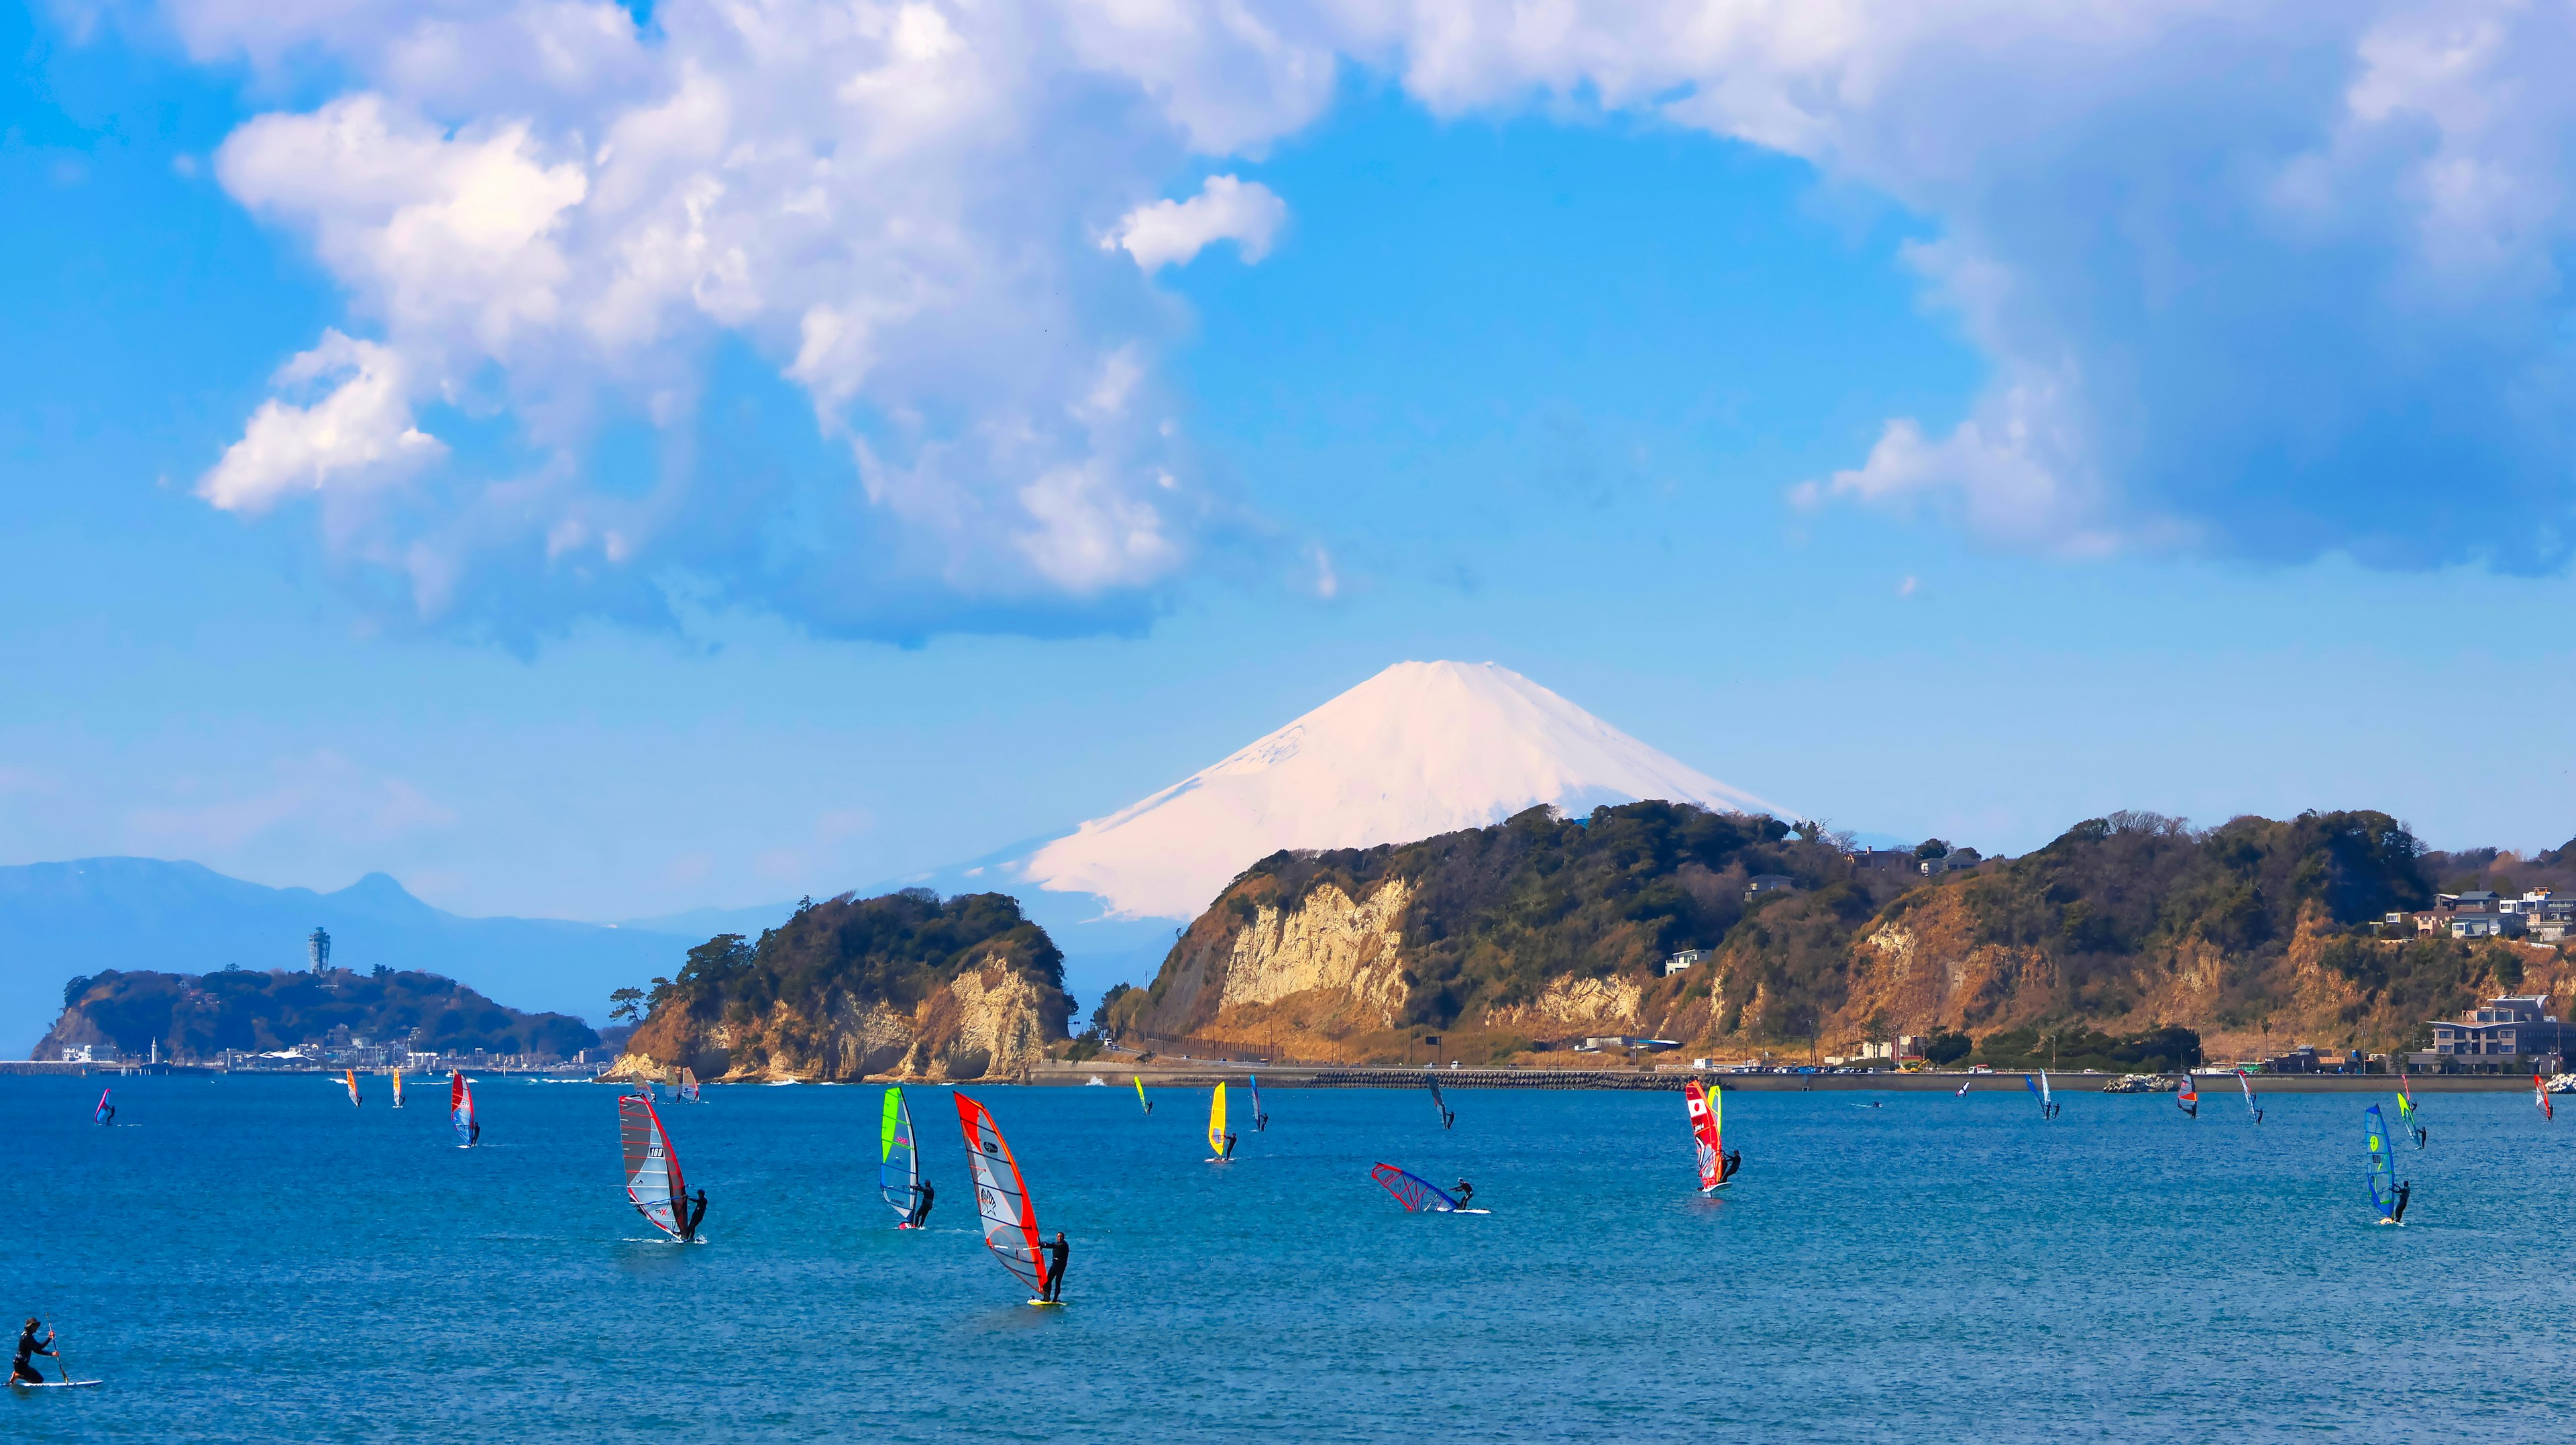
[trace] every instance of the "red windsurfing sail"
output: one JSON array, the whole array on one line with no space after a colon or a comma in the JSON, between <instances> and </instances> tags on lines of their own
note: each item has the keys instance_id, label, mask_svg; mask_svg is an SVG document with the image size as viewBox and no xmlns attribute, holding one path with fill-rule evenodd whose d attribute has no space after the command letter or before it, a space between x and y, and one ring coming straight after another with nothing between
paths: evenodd
<instances>
[{"instance_id":1,"label":"red windsurfing sail","mask_svg":"<svg viewBox=\"0 0 2576 1445\"><path fill-rule=\"evenodd\" d=\"M467 1081L460 1071L451 1071L451 1120L461 1147L471 1147L475 1142L475 1107Z\"/></svg>"},{"instance_id":2,"label":"red windsurfing sail","mask_svg":"<svg viewBox=\"0 0 2576 1445\"><path fill-rule=\"evenodd\" d=\"M1379 1162L1371 1170L1372 1177L1409 1212L1455 1212L1459 1207L1458 1202L1445 1192L1399 1167Z\"/></svg>"},{"instance_id":3,"label":"red windsurfing sail","mask_svg":"<svg viewBox=\"0 0 2576 1445\"><path fill-rule=\"evenodd\" d=\"M620 1120L628 1196L636 1209L654 1226L676 1239L682 1237L682 1217L686 1189L681 1164L650 1100L628 1094L619 1098Z\"/></svg>"},{"instance_id":4,"label":"red windsurfing sail","mask_svg":"<svg viewBox=\"0 0 2576 1445\"><path fill-rule=\"evenodd\" d=\"M988 1247L1011 1273L1043 1295L1049 1266L1032 1205L1015 1159L988 1110L960 1092L955 1097Z\"/></svg>"},{"instance_id":5,"label":"red windsurfing sail","mask_svg":"<svg viewBox=\"0 0 2576 1445\"><path fill-rule=\"evenodd\" d=\"M1685 1085L1686 1107L1696 1141L1700 1183L1703 1191L1713 1190L1721 1183L1723 1154L1721 1124L1715 1090L1706 1088L1694 1079Z\"/></svg>"},{"instance_id":6,"label":"red windsurfing sail","mask_svg":"<svg viewBox=\"0 0 2576 1445\"><path fill-rule=\"evenodd\" d=\"M2535 1088L2535 1097L2537 1105L2547 1121L2555 1118L2545 1081L2541 1075L2535 1073L2533 1080Z\"/></svg>"}]
</instances>

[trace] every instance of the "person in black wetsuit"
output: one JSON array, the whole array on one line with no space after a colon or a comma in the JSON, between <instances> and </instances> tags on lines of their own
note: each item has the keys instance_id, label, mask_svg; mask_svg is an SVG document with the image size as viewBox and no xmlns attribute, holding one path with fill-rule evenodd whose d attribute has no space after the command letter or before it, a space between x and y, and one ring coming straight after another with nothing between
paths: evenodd
<instances>
[{"instance_id":1,"label":"person in black wetsuit","mask_svg":"<svg viewBox=\"0 0 2576 1445\"><path fill-rule=\"evenodd\" d=\"M1741 1150L1735 1150L1722 1157L1720 1183L1730 1181L1741 1168Z\"/></svg>"},{"instance_id":2,"label":"person in black wetsuit","mask_svg":"<svg viewBox=\"0 0 2576 1445\"><path fill-rule=\"evenodd\" d=\"M2394 1204L2390 1217L2392 1222L2401 1222L2411 1197L2411 1181L2401 1181L2396 1192Z\"/></svg>"},{"instance_id":3,"label":"person in black wetsuit","mask_svg":"<svg viewBox=\"0 0 2576 1445\"><path fill-rule=\"evenodd\" d=\"M934 1185L925 1177L916 1188L916 1199L913 1209L906 1222L911 1228L922 1228L931 1210L935 1194Z\"/></svg>"},{"instance_id":4,"label":"person in black wetsuit","mask_svg":"<svg viewBox=\"0 0 2576 1445\"><path fill-rule=\"evenodd\" d=\"M102 1125L113 1125L117 1109L114 1104L110 1103L104 1107L103 1115L97 1121Z\"/></svg>"},{"instance_id":5,"label":"person in black wetsuit","mask_svg":"<svg viewBox=\"0 0 2576 1445\"><path fill-rule=\"evenodd\" d=\"M1058 1231L1052 1241L1044 1246L1049 1256L1049 1262L1046 1286L1041 1298L1048 1301L1060 1303L1063 1280L1069 1254L1069 1246L1062 1231Z\"/></svg>"},{"instance_id":6,"label":"person in black wetsuit","mask_svg":"<svg viewBox=\"0 0 2576 1445\"><path fill-rule=\"evenodd\" d=\"M469 1147L479 1143L480 1129L479 1120L469 1121L469 1134L468 1139Z\"/></svg>"},{"instance_id":7,"label":"person in black wetsuit","mask_svg":"<svg viewBox=\"0 0 2576 1445\"><path fill-rule=\"evenodd\" d=\"M682 1238L684 1242L694 1242L707 1207L707 1196L702 1187L696 1193L693 1207L685 1195L680 1202L687 1211L683 1226Z\"/></svg>"},{"instance_id":8,"label":"person in black wetsuit","mask_svg":"<svg viewBox=\"0 0 2576 1445\"><path fill-rule=\"evenodd\" d=\"M1456 1182L1455 1191L1457 1207L1462 1210L1467 1207L1472 1199L1474 1188L1471 1183L1462 1177Z\"/></svg>"},{"instance_id":9,"label":"person in black wetsuit","mask_svg":"<svg viewBox=\"0 0 2576 1445\"><path fill-rule=\"evenodd\" d=\"M1221 1152L1218 1157L1221 1160L1229 1160L1237 1141L1237 1136L1231 1133L1222 1136Z\"/></svg>"},{"instance_id":10,"label":"person in black wetsuit","mask_svg":"<svg viewBox=\"0 0 2576 1445\"><path fill-rule=\"evenodd\" d=\"M26 1322L17 1346L10 1383L44 1383L43 1375L32 1364L32 1357L40 1355L58 1357L53 1347L54 1335L48 1330L42 1343L36 1337L42 1322L32 1316Z\"/></svg>"}]
</instances>

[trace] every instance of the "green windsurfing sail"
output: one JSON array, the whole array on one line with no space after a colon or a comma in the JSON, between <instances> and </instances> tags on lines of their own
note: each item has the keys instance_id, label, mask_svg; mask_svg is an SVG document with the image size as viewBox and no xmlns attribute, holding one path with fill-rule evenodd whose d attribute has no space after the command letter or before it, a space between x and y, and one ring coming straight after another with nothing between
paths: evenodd
<instances>
[{"instance_id":1,"label":"green windsurfing sail","mask_svg":"<svg viewBox=\"0 0 2576 1445\"><path fill-rule=\"evenodd\" d=\"M881 1126L880 1198L901 1217L909 1221L917 1202L920 1180L918 1156L907 1105L900 1087L888 1087L884 1096Z\"/></svg>"},{"instance_id":2,"label":"green windsurfing sail","mask_svg":"<svg viewBox=\"0 0 2576 1445\"><path fill-rule=\"evenodd\" d=\"M2368 1183L2373 1206L2383 1219L2395 1219L2396 1185L2388 1133L2379 1106L2374 1104L2366 1109L2366 1143L2369 1171Z\"/></svg>"}]
</instances>

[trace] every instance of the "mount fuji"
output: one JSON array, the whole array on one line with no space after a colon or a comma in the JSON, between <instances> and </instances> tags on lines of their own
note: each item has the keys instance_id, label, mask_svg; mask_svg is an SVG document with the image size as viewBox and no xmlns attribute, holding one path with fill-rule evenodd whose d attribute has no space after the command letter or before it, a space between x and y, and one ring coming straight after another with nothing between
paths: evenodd
<instances>
[{"instance_id":1,"label":"mount fuji","mask_svg":"<svg viewBox=\"0 0 2576 1445\"><path fill-rule=\"evenodd\" d=\"M1198 773L1061 837L1011 847L972 862L900 880L944 892L1011 892L1066 952L1068 984L1087 999L1116 981L1150 978L1178 925L1195 918L1245 867L1278 850L1366 847L1492 824L1540 803L1581 814L1598 805L1653 799L1788 816L1762 798L1714 779L1621 732L1537 683L1493 663L1403 662L1386 670Z\"/></svg>"}]
</instances>

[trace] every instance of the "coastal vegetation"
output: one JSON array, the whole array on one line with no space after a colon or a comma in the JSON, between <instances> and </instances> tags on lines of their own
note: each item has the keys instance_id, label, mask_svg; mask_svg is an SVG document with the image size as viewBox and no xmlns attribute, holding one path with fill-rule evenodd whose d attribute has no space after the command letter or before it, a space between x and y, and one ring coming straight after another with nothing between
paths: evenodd
<instances>
[{"instance_id":1,"label":"coastal vegetation","mask_svg":"<svg viewBox=\"0 0 2576 1445\"><path fill-rule=\"evenodd\" d=\"M231 968L201 975L140 971L110 971L69 980L64 991L65 1010L36 1050L36 1057L49 1057L65 1046L108 1044L128 1055L141 1055L156 1043L163 1056L210 1057L223 1051L272 1052L331 1041L335 1032L423 1052L569 1055L599 1045L599 1037L581 1019L559 1013L529 1014L502 1006L450 978L414 970L255 971Z\"/></svg>"},{"instance_id":2,"label":"coastal vegetation","mask_svg":"<svg viewBox=\"0 0 2576 1445\"><path fill-rule=\"evenodd\" d=\"M754 939L726 933L690 949L675 976L655 979L641 1001L643 1020L626 1046L635 1067L689 1067L709 1076L851 1077L892 1070L960 1078L983 1076L998 1060L1015 1064L1063 1037L1071 1002L1063 992L1062 956L1043 928L1023 917L1015 900L995 893L941 897L927 889L910 889L874 898L805 899L790 920Z\"/></svg>"},{"instance_id":3,"label":"coastal vegetation","mask_svg":"<svg viewBox=\"0 0 2576 1445\"><path fill-rule=\"evenodd\" d=\"M1240 1039L1325 1057L1390 1058L1427 1030L1445 1033L1455 1056L1545 1048L1551 1035L1659 1035L1698 1051L1774 1054L1801 1062L1903 1034L1929 1038L1928 1055L2019 1069L2037 1064L2142 1071L2307 1042L2383 1050L2419 1044L2429 1018L2459 1011L2487 991L2557 989L2576 977L2559 947L2396 934L2383 920L2431 906L2437 892L2576 885L2576 844L2527 859L2491 850L2452 854L2429 850L2390 814L2361 810L2236 818L2211 828L2137 811L2086 820L2021 859L1973 861L1938 839L1896 854L1856 852L1826 827L1647 801L1570 818L1535 808L1499 824L1376 849L1278 853L1250 867L1178 941L1150 987L1103 1001L1102 1033Z\"/></svg>"}]
</instances>

